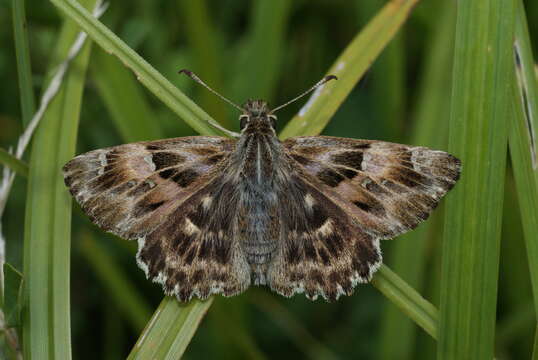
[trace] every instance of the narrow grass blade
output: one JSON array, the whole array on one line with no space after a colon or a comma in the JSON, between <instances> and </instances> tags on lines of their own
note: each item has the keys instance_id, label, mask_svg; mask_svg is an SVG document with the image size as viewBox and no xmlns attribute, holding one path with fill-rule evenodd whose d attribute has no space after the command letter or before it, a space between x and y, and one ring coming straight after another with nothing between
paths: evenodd
<instances>
[{"instance_id":1,"label":"narrow grass blade","mask_svg":"<svg viewBox=\"0 0 538 360\"><path fill-rule=\"evenodd\" d=\"M277 84L280 65L284 50L285 35L293 2L285 0L274 0L269 2L262 0L251 2L252 6L249 29L245 46L239 56L237 73L242 76L237 76L234 86L234 94L237 99L259 98L271 101Z\"/></svg>"},{"instance_id":2,"label":"narrow grass blade","mask_svg":"<svg viewBox=\"0 0 538 360\"><path fill-rule=\"evenodd\" d=\"M179 303L175 298L169 297L165 297L144 330L133 349L129 355L128 360L141 359L151 359L155 360L166 359L180 359L196 330L200 322L212 303L213 298L203 301L194 300L186 305Z\"/></svg>"},{"instance_id":3,"label":"narrow grass blade","mask_svg":"<svg viewBox=\"0 0 538 360\"><path fill-rule=\"evenodd\" d=\"M505 348L513 344L515 340L519 339L527 334L529 330L533 331L536 324L536 315L533 302L524 305L513 311L503 321L498 323L496 334L496 339L495 344L496 348L501 349Z\"/></svg>"},{"instance_id":4,"label":"narrow grass blade","mask_svg":"<svg viewBox=\"0 0 538 360\"><path fill-rule=\"evenodd\" d=\"M64 12L68 17L74 21L98 44L106 51L116 56L128 67L135 73L137 79L149 89L152 93L169 107L182 119L194 129L201 134L212 135L225 134L217 130L208 123L216 123L213 119L172 84L113 33L74 0L51 0L51 2Z\"/></svg>"},{"instance_id":5,"label":"narrow grass blade","mask_svg":"<svg viewBox=\"0 0 538 360\"><path fill-rule=\"evenodd\" d=\"M383 8L355 38L335 62L327 73L338 76L339 80L318 88L296 116L290 120L279 136L283 139L292 136L309 134L310 135L319 134L356 84L372 63L405 22L414 6L419 0L394 0L388 3Z\"/></svg>"},{"instance_id":6,"label":"narrow grass blade","mask_svg":"<svg viewBox=\"0 0 538 360\"><path fill-rule=\"evenodd\" d=\"M5 327L9 328L20 327L20 316L22 304L22 291L23 277L21 273L8 263L4 263L5 287L2 302L2 308L4 315Z\"/></svg>"},{"instance_id":7,"label":"narrow grass blade","mask_svg":"<svg viewBox=\"0 0 538 360\"><path fill-rule=\"evenodd\" d=\"M63 183L61 168L68 159L73 156L84 81L84 75L89 56L90 46L86 44L76 58L72 61L63 81L60 91L51 102L35 135L31 157L25 223L24 258L24 273L25 279L23 325L23 347L25 359L71 359L70 309L69 296L71 199ZM78 25L66 21L57 44L56 59L65 59L79 31ZM85 1L85 5L93 5L95 1Z\"/></svg>"},{"instance_id":8,"label":"narrow grass blade","mask_svg":"<svg viewBox=\"0 0 538 360\"><path fill-rule=\"evenodd\" d=\"M28 165L23 161L18 159L14 156L5 150L0 147L0 163L8 167L16 173L27 178L28 174Z\"/></svg>"},{"instance_id":9,"label":"narrow grass blade","mask_svg":"<svg viewBox=\"0 0 538 360\"><path fill-rule=\"evenodd\" d=\"M450 88L450 74L453 56L453 47L448 45L453 43L453 33L455 22L455 3L449 1L442 4L438 9L441 16L436 20L437 24L435 32L427 42L431 50L425 54L426 62L424 67L423 76L414 117L415 122L409 143L414 145L425 146L435 149L446 149L448 124L448 104L446 100L447 94ZM397 274L403 278L412 286L419 290L423 288L424 278L428 275L425 268L430 255L427 251L428 241L433 237L442 238L442 223L436 220L442 213L439 208L432 215L430 219L415 230L399 237L392 246L391 252L385 260ZM412 359L417 332L414 324L392 304L388 303L383 315L379 352L382 359Z\"/></svg>"},{"instance_id":10,"label":"narrow grass blade","mask_svg":"<svg viewBox=\"0 0 538 360\"><path fill-rule=\"evenodd\" d=\"M179 7L180 16L184 23L186 32L185 37L189 43L192 53L192 61L194 71L202 76L205 81L218 91L224 91L222 73L227 70L222 68L220 50L217 45L220 34L217 33L212 25L207 6L207 1L203 0L198 1L181 1L178 3ZM210 114L219 114L220 123L227 128L231 128L232 124L229 120L229 117L224 116L228 111L229 107L219 99L202 87L196 86L197 98L199 98L198 104Z\"/></svg>"},{"instance_id":11,"label":"narrow grass blade","mask_svg":"<svg viewBox=\"0 0 538 360\"><path fill-rule=\"evenodd\" d=\"M211 312L208 316L206 326L211 328L212 332L218 334L222 333L222 324L230 324L229 331L225 333L216 341L212 350L214 355L222 351L226 351L229 358L235 358L242 357L254 360L266 360L267 358L257 344L256 340L260 341L260 339L255 339L253 335L252 329L248 326L250 322L248 318L247 307L247 296L239 298L236 298L231 301L223 297L216 297L212 305Z\"/></svg>"},{"instance_id":12,"label":"narrow grass blade","mask_svg":"<svg viewBox=\"0 0 538 360\"><path fill-rule=\"evenodd\" d=\"M438 331L437 329L438 313L437 309L397 275L385 265L382 265L372 280L372 285L381 292L407 315L418 325L424 329L429 335L436 339Z\"/></svg>"},{"instance_id":13,"label":"narrow grass blade","mask_svg":"<svg viewBox=\"0 0 538 360\"><path fill-rule=\"evenodd\" d=\"M534 330L534 346L532 350L532 360L538 360L538 325L536 325L536 330Z\"/></svg>"},{"instance_id":14,"label":"narrow grass blade","mask_svg":"<svg viewBox=\"0 0 538 360\"><path fill-rule=\"evenodd\" d=\"M151 316L151 311L149 305L145 303L143 299L136 291L132 283L97 241L89 234L84 234L80 242L81 251L86 258L103 285L107 290L111 298L116 302L116 306L125 316L132 326L134 330L141 331Z\"/></svg>"},{"instance_id":15,"label":"narrow grass blade","mask_svg":"<svg viewBox=\"0 0 538 360\"><path fill-rule=\"evenodd\" d=\"M28 125L35 111L35 100L33 90L33 86L30 55L28 41L28 36L25 9L25 0L11 0L12 8L15 45L17 64L17 69L19 84L22 115L22 123L24 128Z\"/></svg>"},{"instance_id":16,"label":"narrow grass blade","mask_svg":"<svg viewBox=\"0 0 538 360\"><path fill-rule=\"evenodd\" d=\"M449 137L449 151L461 159L463 166L462 178L453 191L447 198L442 266L438 359L491 359L493 356L500 240L506 158L510 92L510 85L513 80L513 56L512 49L514 14L514 2L510 0L489 0L478 2L458 2Z\"/></svg>"},{"instance_id":17,"label":"narrow grass blade","mask_svg":"<svg viewBox=\"0 0 538 360\"><path fill-rule=\"evenodd\" d=\"M370 81L366 80L371 91L371 97L373 116L376 122L380 122L384 135L383 140L397 142L401 140L400 136L403 129L403 121L405 117L405 110L406 96L407 92L405 88L405 70L407 58L405 51L404 32L401 30L380 54L368 75ZM358 12L358 16L362 23L365 23L387 2L383 0L372 0L368 1L358 0L356 4ZM397 354L402 360L402 352ZM395 348L391 345L390 350Z\"/></svg>"},{"instance_id":18,"label":"narrow grass blade","mask_svg":"<svg viewBox=\"0 0 538 360\"><path fill-rule=\"evenodd\" d=\"M156 117L152 111L146 99L134 77L117 59L106 53L101 49L94 49L92 57L92 61L90 64L91 75L97 85L97 89L108 110L115 125L123 139L127 142L131 142L151 140L162 138L162 133Z\"/></svg>"},{"instance_id":19,"label":"narrow grass blade","mask_svg":"<svg viewBox=\"0 0 538 360\"><path fill-rule=\"evenodd\" d=\"M329 348L324 344L315 338L287 308L274 299L273 295L266 292L257 291L249 296L250 302L262 311L283 330L304 354L306 358L323 360L338 359L338 356Z\"/></svg>"},{"instance_id":20,"label":"narrow grass blade","mask_svg":"<svg viewBox=\"0 0 538 360\"><path fill-rule=\"evenodd\" d=\"M513 84L512 94L511 98L513 102L513 120L511 124L509 135L509 145L520 208L526 246L536 314L538 314L538 184L538 132L538 83L534 71L534 63L525 13L522 1L516 0L517 5L515 33L515 44L514 49L516 80Z\"/></svg>"}]
</instances>

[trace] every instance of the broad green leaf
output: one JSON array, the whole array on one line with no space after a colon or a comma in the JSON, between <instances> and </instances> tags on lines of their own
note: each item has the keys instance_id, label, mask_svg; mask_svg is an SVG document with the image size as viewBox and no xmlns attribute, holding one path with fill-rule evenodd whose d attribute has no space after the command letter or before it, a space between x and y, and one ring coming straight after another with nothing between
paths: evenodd
<instances>
[{"instance_id":1,"label":"broad green leaf","mask_svg":"<svg viewBox=\"0 0 538 360\"><path fill-rule=\"evenodd\" d=\"M447 197L442 266L438 355L438 359L493 359L499 260L499 251L507 145L508 125L510 117L510 90L513 79L513 50L514 0L458 1L449 134L449 151L461 159L463 167L461 180Z\"/></svg>"}]
</instances>

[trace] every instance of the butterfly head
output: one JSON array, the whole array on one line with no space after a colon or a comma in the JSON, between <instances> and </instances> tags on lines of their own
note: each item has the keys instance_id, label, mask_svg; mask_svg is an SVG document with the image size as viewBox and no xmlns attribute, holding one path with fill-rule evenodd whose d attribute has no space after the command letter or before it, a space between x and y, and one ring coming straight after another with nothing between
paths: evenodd
<instances>
[{"instance_id":1,"label":"butterfly head","mask_svg":"<svg viewBox=\"0 0 538 360\"><path fill-rule=\"evenodd\" d=\"M248 100L243 106L243 114L240 115L240 130L250 132L254 131L261 132L273 132L276 128L276 123L277 117L272 113L266 101L260 100Z\"/></svg>"}]
</instances>

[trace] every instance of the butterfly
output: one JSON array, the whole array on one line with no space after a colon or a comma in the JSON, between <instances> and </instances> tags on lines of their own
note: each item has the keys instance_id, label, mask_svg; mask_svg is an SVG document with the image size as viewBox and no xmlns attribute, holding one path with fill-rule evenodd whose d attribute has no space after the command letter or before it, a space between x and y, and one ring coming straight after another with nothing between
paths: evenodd
<instances>
[{"instance_id":1,"label":"butterfly","mask_svg":"<svg viewBox=\"0 0 538 360\"><path fill-rule=\"evenodd\" d=\"M151 280L161 284L166 294L175 296L181 301L188 301L194 297L205 299L214 294L230 296L243 292L251 285L265 285L287 298L299 292L314 300L320 296L329 301L337 300L341 295L351 295L357 284L368 282L381 263L380 240L392 238L413 228L426 219L441 199L460 177L461 164L457 158L445 152L419 147L372 140L361 140L324 136L300 136L281 141L276 136L276 111L337 77L328 76L294 99L272 110L261 100L250 100L240 107L214 91L192 72L181 70L187 75L241 111L239 118L241 132L238 138L197 136L133 143L91 151L73 158L63 168L65 183L86 214L100 228L124 238L138 241L137 263Z\"/></svg>"}]
</instances>

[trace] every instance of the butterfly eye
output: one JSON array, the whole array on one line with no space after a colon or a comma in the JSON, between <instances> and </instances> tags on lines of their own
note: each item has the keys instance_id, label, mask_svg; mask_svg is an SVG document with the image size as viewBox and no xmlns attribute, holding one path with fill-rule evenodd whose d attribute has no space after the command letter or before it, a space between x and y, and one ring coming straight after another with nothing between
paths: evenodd
<instances>
[{"instance_id":1,"label":"butterfly eye","mask_svg":"<svg viewBox=\"0 0 538 360\"><path fill-rule=\"evenodd\" d=\"M240 115L239 120L240 118L240 130L243 130L247 124L249 120L249 116L247 115Z\"/></svg>"},{"instance_id":2,"label":"butterfly eye","mask_svg":"<svg viewBox=\"0 0 538 360\"><path fill-rule=\"evenodd\" d=\"M270 119L271 126L275 131L276 129L276 125L277 117L274 115L268 115L269 121Z\"/></svg>"}]
</instances>

